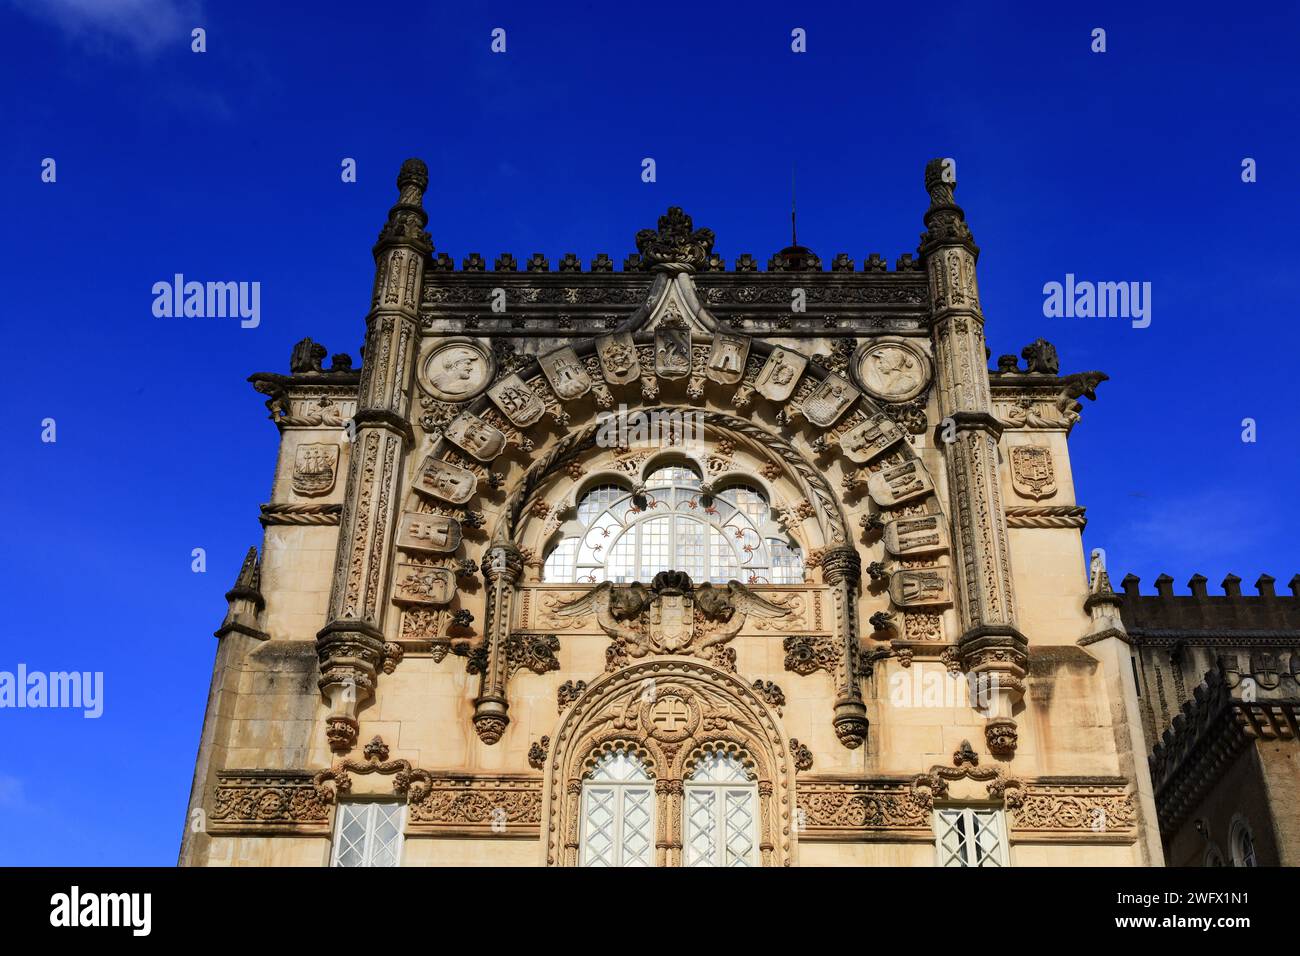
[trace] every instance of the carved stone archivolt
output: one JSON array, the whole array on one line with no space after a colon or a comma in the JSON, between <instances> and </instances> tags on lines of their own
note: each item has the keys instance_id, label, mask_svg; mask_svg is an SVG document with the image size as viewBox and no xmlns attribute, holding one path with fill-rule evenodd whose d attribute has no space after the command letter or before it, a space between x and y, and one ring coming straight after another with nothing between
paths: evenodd
<instances>
[{"instance_id":1,"label":"carved stone archivolt","mask_svg":"<svg viewBox=\"0 0 1300 956\"><path fill-rule=\"evenodd\" d=\"M760 857L766 867L792 863L792 820L795 762L768 704L742 681L715 666L687 658L653 658L597 678L579 698L556 732L547 764L545 802L547 865L577 865L582 781L603 752L624 747L637 755L656 781L657 818L656 865L679 866L682 858L682 785L699 758L715 750L731 754L748 770L758 789Z\"/></svg>"}]
</instances>

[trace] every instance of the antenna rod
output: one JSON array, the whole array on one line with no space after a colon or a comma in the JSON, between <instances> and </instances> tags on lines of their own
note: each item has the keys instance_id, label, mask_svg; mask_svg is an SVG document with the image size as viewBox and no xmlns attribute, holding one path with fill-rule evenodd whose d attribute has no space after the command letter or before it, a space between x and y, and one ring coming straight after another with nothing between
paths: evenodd
<instances>
[{"instance_id":1,"label":"antenna rod","mask_svg":"<svg viewBox=\"0 0 1300 956\"><path fill-rule=\"evenodd\" d=\"M792 163L792 209L791 213L792 233L792 246L797 246L796 205L796 168L794 163Z\"/></svg>"}]
</instances>

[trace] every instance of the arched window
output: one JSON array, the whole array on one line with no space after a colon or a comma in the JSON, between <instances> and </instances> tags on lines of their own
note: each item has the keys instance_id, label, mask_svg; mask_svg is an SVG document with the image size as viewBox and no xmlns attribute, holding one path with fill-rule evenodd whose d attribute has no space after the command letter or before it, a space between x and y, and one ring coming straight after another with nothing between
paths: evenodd
<instances>
[{"instance_id":1,"label":"arched window","mask_svg":"<svg viewBox=\"0 0 1300 956\"><path fill-rule=\"evenodd\" d=\"M714 752L701 757L690 776L684 783L685 865L689 867L745 867L758 865L757 816L757 786L742 763L733 755Z\"/></svg>"},{"instance_id":2,"label":"arched window","mask_svg":"<svg viewBox=\"0 0 1300 956\"><path fill-rule=\"evenodd\" d=\"M548 582L583 583L649 581L660 571L673 569L687 572L695 582L725 583L733 578L748 584L802 584L805 573L801 552L781 535L772 518L771 505L763 491L749 484L732 484L707 500L702 492L699 476L689 468L676 465L657 469L646 477L644 499L615 484L600 484L586 491L578 501L575 533L564 536L546 558L542 579Z\"/></svg>"},{"instance_id":3,"label":"arched window","mask_svg":"<svg viewBox=\"0 0 1300 956\"><path fill-rule=\"evenodd\" d=\"M1252 833L1247 823L1241 819L1237 819L1233 824L1231 833L1230 844L1234 867L1253 867L1257 865Z\"/></svg>"},{"instance_id":4,"label":"arched window","mask_svg":"<svg viewBox=\"0 0 1300 956\"><path fill-rule=\"evenodd\" d=\"M654 849L654 782L639 758L623 749L618 749L603 755L583 782L581 828L581 865L595 867L652 866Z\"/></svg>"}]
</instances>

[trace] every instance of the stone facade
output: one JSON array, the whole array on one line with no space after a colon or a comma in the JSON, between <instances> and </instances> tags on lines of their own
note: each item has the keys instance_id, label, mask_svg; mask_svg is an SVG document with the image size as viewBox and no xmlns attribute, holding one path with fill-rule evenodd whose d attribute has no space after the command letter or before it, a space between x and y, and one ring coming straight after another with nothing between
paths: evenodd
<instances>
[{"instance_id":1,"label":"stone facade","mask_svg":"<svg viewBox=\"0 0 1300 956\"><path fill-rule=\"evenodd\" d=\"M1085 568L1067 440L1103 373L1061 374L1054 348L1041 340L989 367L976 276L977 249L941 160L926 168L925 232L916 255L829 262L794 244L760 265L749 253L728 262L714 250L714 235L675 207L641 233L620 271L605 253L591 259L467 255L458 266L425 232L426 167L413 159L401 166L397 199L375 247L376 272L361 368L306 339L293 352L289 373L253 375L282 439L271 501L260 509L266 537L241 569L220 638L181 859L185 865L327 865L339 851L341 808L375 799L399 805L403 865L575 865L590 859L590 782L613 765L632 767L648 781L634 795L647 828L644 862L680 866L698 852L700 783L709 773L732 772L750 846L723 848L756 865L933 865L944 860L942 825L965 807L998 815L1000 862L1016 865L1161 865L1164 857L1146 749L1152 738L1116 596ZM585 524L599 495L621 496L628 527L660 507L723 529L708 558L674 530L677 552L653 568L648 544L619 553L641 573L614 575L615 525ZM740 512L741 488L755 538L737 551L740 565L770 546L764 570L691 576L689 567L726 567L723 510ZM654 483L669 472L687 477L672 498ZM667 433L638 433L645 421L668 424ZM558 573L568 540L581 551Z\"/></svg>"}]
</instances>

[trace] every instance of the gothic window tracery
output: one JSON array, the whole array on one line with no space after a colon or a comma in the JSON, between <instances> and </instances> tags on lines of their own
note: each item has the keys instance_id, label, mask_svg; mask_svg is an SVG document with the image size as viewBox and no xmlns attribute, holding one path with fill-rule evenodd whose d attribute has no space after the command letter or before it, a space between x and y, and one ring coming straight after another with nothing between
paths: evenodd
<instances>
[{"instance_id":1,"label":"gothic window tracery","mask_svg":"<svg viewBox=\"0 0 1300 956\"><path fill-rule=\"evenodd\" d=\"M544 582L583 583L648 581L662 570L684 570L695 581L721 583L734 579L750 584L802 584L804 573L802 552L776 528L768 495L752 484L736 481L708 496L697 473L683 464L657 468L646 476L643 495L615 483L599 483L578 497L575 521L569 522L543 565Z\"/></svg>"},{"instance_id":2,"label":"gothic window tracery","mask_svg":"<svg viewBox=\"0 0 1300 956\"><path fill-rule=\"evenodd\" d=\"M581 865L595 867L654 866L654 821L655 803L654 780L641 760L623 747L603 754L582 783L582 808Z\"/></svg>"}]
</instances>

